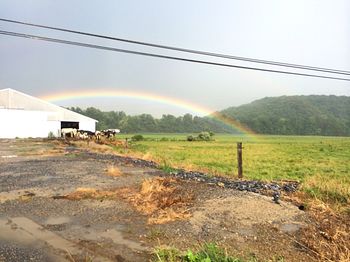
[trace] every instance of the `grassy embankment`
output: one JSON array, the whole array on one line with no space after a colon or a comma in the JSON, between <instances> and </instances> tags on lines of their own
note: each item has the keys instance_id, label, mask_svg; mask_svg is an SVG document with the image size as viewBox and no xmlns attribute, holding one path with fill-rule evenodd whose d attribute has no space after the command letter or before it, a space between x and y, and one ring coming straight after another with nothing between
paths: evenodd
<instances>
[{"instance_id":1,"label":"grassy embankment","mask_svg":"<svg viewBox=\"0 0 350 262\"><path fill-rule=\"evenodd\" d=\"M211 174L232 177L236 176L237 168L236 141L243 141L243 166L245 179L256 179L269 181L274 180L297 180L301 182L303 190L308 195L326 202L344 205L350 204L350 138L338 137L312 137L284 136L260 136L256 138L228 135L218 135L214 136L215 141L201 141L187 142L185 134L145 134L145 140L131 143L127 151L121 148L116 148L119 152L133 155L158 162L165 167L183 168L189 170L199 170ZM133 135L125 135L120 138L131 137Z\"/></svg>"}]
</instances>

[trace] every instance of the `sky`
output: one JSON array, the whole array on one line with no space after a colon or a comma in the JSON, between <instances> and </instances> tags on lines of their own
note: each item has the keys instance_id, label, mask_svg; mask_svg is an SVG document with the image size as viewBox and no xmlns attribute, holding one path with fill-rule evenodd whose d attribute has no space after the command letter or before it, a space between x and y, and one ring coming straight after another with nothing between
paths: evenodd
<instances>
[{"instance_id":1,"label":"sky","mask_svg":"<svg viewBox=\"0 0 350 262\"><path fill-rule=\"evenodd\" d=\"M40 0L1 0L0 5L0 17L135 40L246 57L346 70L350 70L350 1L344 0L226 0L211 1L205 0L180 0L174 1L160 0L138 1L62 0L58 1ZM195 110L199 106L209 112L248 103L254 100L269 96L321 94L319 95L350 95L350 82L312 78L205 65L125 54L0 35L0 88L11 88L34 96L43 97L53 94L75 92L83 94L87 90L97 92L107 90L155 95L181 101L194 106L185 108L173 103L129 97L109 97L77 98L53 102L62 106L79 106L83 108L91 106L105 110L122 110L130 114L148 113L157 116L168 113L178 115L186 113L204 114ZM192 55L83 36L0 22L0 30L20 32L127 49L249 66L272 68L271 66ZM273 69L295 71L291 69L273 67Z\"/></svg>"}]
</instances>

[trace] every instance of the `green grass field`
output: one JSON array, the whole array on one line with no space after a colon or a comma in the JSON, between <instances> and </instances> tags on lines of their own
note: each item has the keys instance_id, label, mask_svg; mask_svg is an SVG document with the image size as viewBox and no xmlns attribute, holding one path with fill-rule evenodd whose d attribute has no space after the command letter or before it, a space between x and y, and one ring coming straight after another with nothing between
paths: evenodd
<instances>
[{"instance_id":1,"label":"green grass field","mask_svg":"<svg viewBox=\"0 0 350 262\"><path fill-rule=\"evenodd\" d=\"M303 190L313 196L328 201L335 201L345 204L350 202L350 138L336 137L269 136L249 137L229 135L214 135L215 141L199 141L187 142L185 134L145 134L145 141L132 142L127 153L137 155L145 158L154 160L161 165L192 170L199 170L214 175L222 175L232 177L237 176L237 165L236 142L243 141L243 170L245 179L256 179L269 181L274 180L297 180L302 182ZM122 153L126 153L123 149L117 149ZM132 134L121 138L132 137Z\"/></svg>"}]
</instances>

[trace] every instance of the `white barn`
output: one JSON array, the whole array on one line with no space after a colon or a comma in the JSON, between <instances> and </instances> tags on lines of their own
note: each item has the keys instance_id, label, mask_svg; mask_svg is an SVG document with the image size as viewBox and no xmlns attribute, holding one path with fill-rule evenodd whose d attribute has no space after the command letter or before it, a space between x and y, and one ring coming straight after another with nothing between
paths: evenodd
<instances>
[{"instance_id":1,"label":"white barn","mask_svg":"<svg viewBox=\"0 0 350 262\"><path fill-rule=\"evenodd\" d=\"M17 138L39 137L44 138L51 134L58 137L61 135L61 128L75 128L95 132L97 120L90 118L53 104L47 102L12 89L2 89L0 92L0 138Z\"/></svg>"}]
</instances>

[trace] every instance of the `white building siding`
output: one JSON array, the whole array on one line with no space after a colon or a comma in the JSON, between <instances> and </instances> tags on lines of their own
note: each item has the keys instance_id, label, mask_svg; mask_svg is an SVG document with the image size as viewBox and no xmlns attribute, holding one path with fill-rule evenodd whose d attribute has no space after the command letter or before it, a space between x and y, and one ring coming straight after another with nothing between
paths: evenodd
<instances>
[{"instance_id":1,"label":"white building siding","mask_svg":"<svg viewBox=\"0 0 350 262\"><path fill-rule=\"evenodd\" d=\"M79 128L80 130L84 130L94 132L96 131L96 123L94 121L90 121L82 120L84 121L79 121Z\"/></svg>"},{"instance_id":2,"label":"white building siding","mask_svg":"<svg viewBox=\"0 0 350 262\"><path fill-rule=\"evenodd\" d=\"M7 109L0 109L0 138L23 138L34 137L32 138L41 137L48 137L48 135L51 131L55 136L58 136L60 131L60 121L49 121L49 115L52 115L52 112L32 111L19 110Z\"/></svg>"},{"instance_id":3,"label":"white building siding","mask_svg":"<svg viewBox=\"0 0 350 262\"><path fill-rule=\"evenodd\" d=\"M55 136L60 136L61 131L61 127L68 127L72 122L79 123L79 129L95 132L96 120L58 106L37 98L33 97L12 89L2 89L0 92L0 138L10 138L47 137L51 133ZM63 125L60 124L64 121Z\"/></svg>"}]
</instances>

